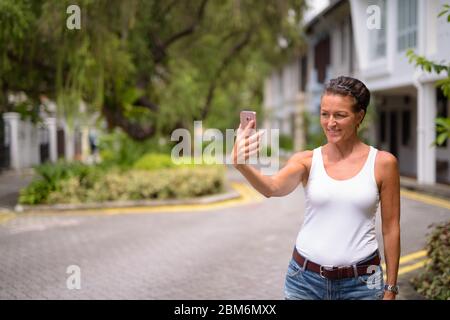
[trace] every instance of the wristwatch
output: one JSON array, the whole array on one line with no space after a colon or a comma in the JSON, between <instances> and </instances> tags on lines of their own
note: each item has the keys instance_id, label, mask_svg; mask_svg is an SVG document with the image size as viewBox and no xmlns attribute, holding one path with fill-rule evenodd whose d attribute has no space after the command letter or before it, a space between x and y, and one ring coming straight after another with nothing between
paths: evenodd
<instances>
[{"instance_id":1,"label":"wristwatch","mask_svg":"<svg viewBox=\"0 0 450 320\"><path fill-rule=\"evenodd\" d=\"M391 285L385 284L384 289L385 291L389 291L395 294L398 294L399 291L399 287L396 285Z\"/></svg>"}]
</instances>

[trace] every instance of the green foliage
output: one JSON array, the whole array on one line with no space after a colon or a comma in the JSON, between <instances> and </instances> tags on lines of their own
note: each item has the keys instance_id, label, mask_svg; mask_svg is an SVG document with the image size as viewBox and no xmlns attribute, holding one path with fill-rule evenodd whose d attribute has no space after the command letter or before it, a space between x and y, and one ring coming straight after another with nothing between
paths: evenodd
<instances>
[{"instance_id":1,"label":"green foliage","mask_svg":"<svg viewBox=\"0 0 450 320\"><path fill-rule=\"evenodd\" d=\"M22 204L28 204L30 205L44 203L47 201L48 195L56 189L52 189L52 185L47 181L43 179L38 179L33 181L25 188L21 189L18 202Z\"/></svg>"},{"instance_id":2,"label":"green foliage","mask_svg":"<svg viewBox=\"0 0 450 320\"><path fill-rule=\"evenodd\" d=\"M24 120L29 120L33 123L35 124L41 122L41 119L39 113L39 106L35 104L34 106L30 101L25 101L15 105L13 111L19 113L21 120L26 121Z\"/></svg>"},{"instance_id":3,"label":"green foliage","mask_svg":"<svg viewBox=\"0 0 450 320\"><path fill-rule=\"evenodd\" d=\"M130 168L144 155L148 152L170 154L172 148L174 144L173 142L162 139L159 136L139 142L132 139L122 131L116 130L109 134L100 135L99 148L103 166L107 167L116 166L123 168Z\"/></svg>"},{"instance_id":4,"label":"green foliage","mask_svg":"<svg viewBox=\"0 0 450 320\"><path fill-rule=\"evenodd\" d=\"M170 155L153 153L144 155L131 167L122 167L90 166L77 162L68 163L63 161L53 164L48 163L36 167L37 179L33 180L28 186L20 191L19 203L31 205L36 204L75 203L121 200L178 198L193 197L222 192L224 184L224 170L222 165L186 165L176 166L171 160Z\"/></svg>"},{"instance_id":5,"label":"green foliage","mask_svg":"<svg viewBox=\"0 0 450 320\"><path fill-rule=\"evenodd\" d=\"M441 145L450 137L450 118L445 118L441 117L436 119L435 120L435 121L437 125L437 129L438 135L434 144Z\"/></svg>"},{"instance_id":6,"label":"green foliage","mask_svg":"<svg viewBox=\"0 0 450 320\"><path fill-rule=\"evenodd\" d=\"M439 13L438 17L440 17L446 14L447 14L447 22L450 22L450 5L448 4L444 4L443 6L443 10Z\"/></svg>"},{"instance_id":7,"label":"green foliage","mask_svg":"<svg viewBox=\"0 0 450 320\"><path fill-rule=\"evenodd\" d=\"M445 96L450 97L450 65L439 64L432 61L428 60L423 56L420 56L414 53L413 49L409 49L406 53L410 63L415 63L415 66L418 67L427 72L435 72L439 75L442 71L447 74L447 78L438 81L437 84L443 92Z\"/></svg>"},{"instance_id":8,"label":"green foliage","mask_svg":"<svg viewBox=\"0 0 450 320\"><path fill-rule=\"evenodd\" d=\"M173 162L170 155L165 154L161 154L149 153L151 154L146 154L140 158L134 163L133 167L134 169L147 170L156 170L166 168L171 168L176 166Z\"/></svg>"},{"instance_id":9,"label":"green foliage","mask_svg":"<svg viewBox=\"0 0 450 320\"><path fill-rule=\"evenodd\" d=\"M82 181L89 176L96 170L99 168L88 166L80 162L73 162L59 161L56 163L46 163L35 167L35 172L41 177L50 185L52 189L56 189L59 181L67 179L73 177L78 177Z\"/></svg>"},{"instance_id":10,"label":"green foliage","mask_svg":"<svg viewBox=\"0 0 450 320\"><path fill-rule=\"evenodd\" d=\"M87 166L79 162L71 162L59 161L54 164L48 163L37 166L34 169L38 177L30 183L30 185L20 191L19 199L19 203L26 204L32 204L45 203L48 197L51 193L60 189L63 182L72 178L76 178L81 186L90 187L102 172L102 168Z\"/></svg>"},{"instance_id":11,"label":"green foliage","mask_svg":"<svg viewBox=\"0 0 450 320\"><path fill-rule=\"evenodd\" d=\"M96 180L90 185L83 184L81 180L77 177L73 177L61 181L57 190L53 190L45 199L36 199L33 203L24 201L20 203L30 204L41 203L53 204L58 203L83 203L124 200L163 199L171 199L197 197L218 193L223 191L224 185L224 172L218 168L201 166L199 167L154 170L150 171L146 170L131 170L124 172L112 170L105 174L98 176ZM29 190L29 195L34 190ZM39 202L36 200L45 200Z\"/></svg>"},{"instance_id":12,"label":"green foliage","mask_svg":"<svg viewBox=\"0 0 450 320\"><path fill-rule=\"evenodd\" d=\"M411 281L417 291L429 299L450 300L450 221L446 222L438 225L431 225L435 227L428 239L426 248L428 257L430 258L430 262L425 267L425 271Z\"/></svg>"},{"instance_id":13,"label":"green foliage","mask_svg":"<svg viewBox=\"0 0 450 320\"><path fill-rule=\"evenodd\" d=\"M16 50L18 54L22 55L26 54L22 45L30 31L30 28L34 21L34 17L32 13L31 1L21 0L14 1L10 0L5 0L0 2L0 80L0 84L4 84L8 81L19 81L18 77L14 76L15 66L15 62L8 57L8 50ZM0 103L0 108L4 107L7 100L4 91L0 91L1 98ZM22 80L26 82L27 78Z\"/></svg>"},{"instance_id":14,"label":"green foliage","mask_svg":"<svg viewBox=\"0 0 450 320\"><path fill-rule=\"evenodd\" d=\"M301 47L300 26L304 4L304 0L234 1L209 0L178 1L140 0L119 1L99 0L79 0L76 4L81 8L81 30L70 30L66 27L67 7L74 3L69 0L54 1L2 0L0 4L0 93L0 108L6 108L5 99L7 92L25 92L31 101L38 102L40 94L44 94L57 102L58 111L71 125L82 116L77 105L81 99L87 103L87 114L100 110L110 128L119 127L135 140L141 140L161 134L166 135L178 127L191 128L193 120L205 119L208 126L223 129L237 127L239 110L252 108L260 112L262 99L262 82L270 67L291 57ZM287 47L279 47L279 37L286 39Z\"/></svg>"},{"instance_id":15,"label":"green foliage","mask_svg":"<svg viewBox=\"0 0 450 320\"><path fill-rule=\"evenodd\" d=\"M292 137L288 135L282 134L279 137L279 147L284 150L288 151L292 151L294 147L294 143Z\"/></svg>"}]
</instances>

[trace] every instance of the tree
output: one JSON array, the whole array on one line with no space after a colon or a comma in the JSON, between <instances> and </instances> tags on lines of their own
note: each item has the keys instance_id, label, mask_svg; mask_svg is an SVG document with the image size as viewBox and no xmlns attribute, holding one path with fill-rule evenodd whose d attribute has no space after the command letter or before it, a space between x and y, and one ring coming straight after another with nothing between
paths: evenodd
<instances>
[{"instance_id":1,"label":"tree","mask_svg":"<svg viewBox=\"0 0 450 320\"><path fill-rule=\"evenodd\" d=\"M119 127L136 140L146 139L161 131L167 133L178 127L190 128L194 119L204 119L223 129L237 122L236 109L256 107L262 100L262 78L272 67L301 48L299 26L304 6L303 0L242 1L238 0L147 1L139 0L81 0L77 2L81 10L81 30L69 30L66 26L66 9L73 1L60 1L2 0L0 4L0 107L9 110L6 97L9 92L23 91L34 102L43 94L55 99L66 117L76 117L78 104L81 99L95 110L100 110L110 128Z\"/></svg>"},{"instance_id":2,"label":"tree","mask_svg":"<svg viewBox=\"0 0 450 320\"><path fill-rule=\"evenodd\" d=\"M409 63L414 62L416 66L420 66L422 70L429 72L435 72L439 75L442 71L447 74L446 78L437 81L437 84L441 89L446 97L450 99L450 64L446 65L444 63L446 62L438 63L434 62L427 59L423 56L418 55L414 53L411 49L406 53L409 58ZM437 125L437 129L438 135L434 143L441 146L450 136L450 118L439 117L435 121ZM447 20L450 24L450 5L445 4L442 11L438 16L439 17L447 15Z\"/></svg>"}]
</instances>

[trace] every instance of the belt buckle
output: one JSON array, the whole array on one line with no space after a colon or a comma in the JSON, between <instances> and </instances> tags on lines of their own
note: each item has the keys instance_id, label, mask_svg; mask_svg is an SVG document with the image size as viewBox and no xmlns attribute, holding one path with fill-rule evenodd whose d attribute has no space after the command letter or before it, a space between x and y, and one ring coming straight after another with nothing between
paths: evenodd
<instances>
[{"instance_id":1,"label":"belt buckle","mask_svg":"<svg viewBox=\"0 0 450 320\"><path fill-rule=\"evenodd\" d=\"M320 277L324 278L322 279L327 279L324 275L323 273L325 268L326 271L332 271L336 268L332 265L320 265L319 272Z\"/></svg>"}]
</instances>

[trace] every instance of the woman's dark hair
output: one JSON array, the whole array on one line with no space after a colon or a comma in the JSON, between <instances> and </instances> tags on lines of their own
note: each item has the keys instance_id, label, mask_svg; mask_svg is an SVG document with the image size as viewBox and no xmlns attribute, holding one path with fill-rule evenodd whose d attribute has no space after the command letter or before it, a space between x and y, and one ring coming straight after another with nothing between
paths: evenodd
<instances>
[{"instance_id":1,"label":"woman's dark hair","mask_svg":"<svg viewBox=\"0 0 450 320\"><path fill-rule=\"evenodd\" d=\"M341 76L330 80L326 86L324 92L326 94L333 94L345 96L350 96L354 98L356 102L354 106L354 112L364 111L364 117L370 101L370 92L363 82L357 79L345 76Z\"/></svg>"}]
</instances>

